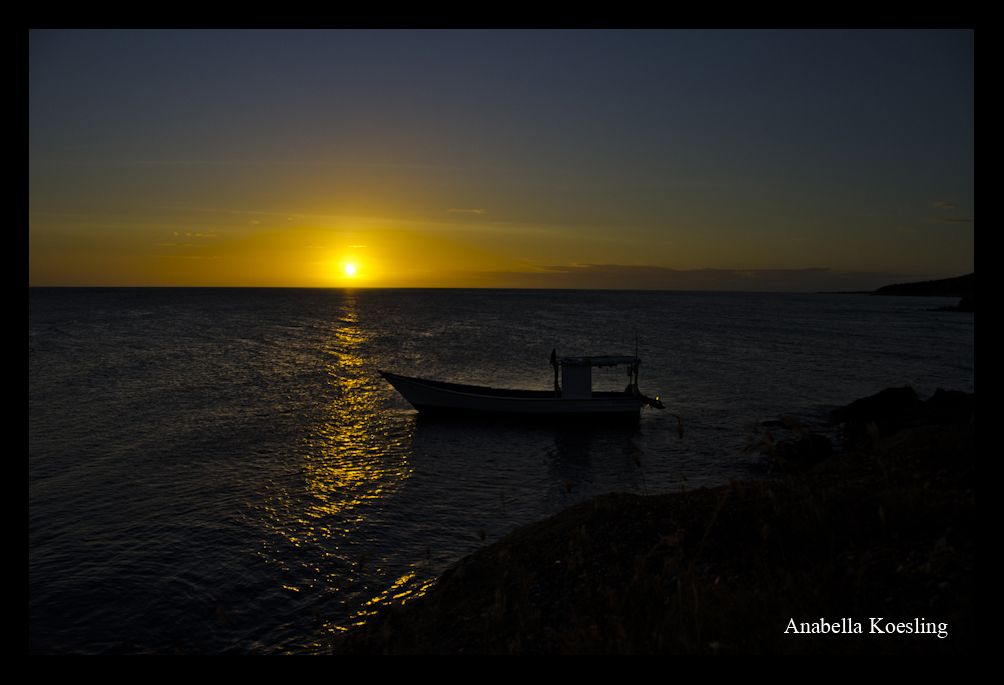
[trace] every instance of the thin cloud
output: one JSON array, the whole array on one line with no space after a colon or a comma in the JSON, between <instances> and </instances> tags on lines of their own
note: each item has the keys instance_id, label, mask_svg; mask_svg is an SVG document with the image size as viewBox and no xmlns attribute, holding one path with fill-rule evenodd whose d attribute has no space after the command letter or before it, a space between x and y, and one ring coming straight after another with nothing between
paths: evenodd
<instances>
[{"instance_id":1,"label":"thin cloud","mask_svg":"<svg viewBox=\"0 0 1004 685\"><path fill-rule=\"evenodd\" d=\"M158 257L165 259L172 259L195 260L213 259L217 259L218 257L214 255L158 255Z\"/></svg>"},{"instance_id":2,"label":"thin cloud","mask_svg":"<svg viewBox=\"0 0 1004 685\"><path fill-rule=\"evenodd\" d=\"M934 202L932 206L935 208L946 209L955 209L959 207L958 203L954 203L945 201Z\"/></svg>"},{"instance_id":3,"label":"thin cloud","mask_svg":"<svg viewBox=\"0 0 1004 685\"><path fill-rule=\"evenodd\" d=\"M487 210L483 209L460 209L454 208L452 209L448 209L447 212L460 212L480 214L486 213Z\"/></svg>"},{"instance_id":4,"label":"thin cloud","mask_svg":"<svg viewBox=\"0 0 1004 685\"><path fill-rule=\"evenodd\" d=\"M938 223L974 223L974 219L930 219L929 222Z\"/></svg>"}]
</instances>

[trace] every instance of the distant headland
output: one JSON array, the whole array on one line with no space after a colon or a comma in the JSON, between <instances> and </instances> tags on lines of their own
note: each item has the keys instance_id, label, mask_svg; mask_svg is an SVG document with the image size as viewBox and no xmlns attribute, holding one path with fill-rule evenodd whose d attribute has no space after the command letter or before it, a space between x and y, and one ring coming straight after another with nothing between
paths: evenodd
<instances>
[{"instance_id":1,"label":"distant headland","mask_svg":"<svg viewBox=\"0 0 1004 685\"><path fill-rule=\"evenodd\" d=\"M948 297L973 297L975 287L975 272L968 275L952 278L919 282L888 285L873 291L870 295Z\"/></svg>"},{"instance_id":2,"label":"distant headland","mask_svg":"<svg viewBox=\"0 0 1004 685\"><path fill-rule=\"evenodd\" d=\"M854 291L850 293L846 292L843 294L865 294L877 296L957 297L962 298L958 306L952 307L941 307L936 311L974 311L975 272L967 275L951 278L919 282L895 284L884 286L873 291Z\"/></svg>"}]
</instances>

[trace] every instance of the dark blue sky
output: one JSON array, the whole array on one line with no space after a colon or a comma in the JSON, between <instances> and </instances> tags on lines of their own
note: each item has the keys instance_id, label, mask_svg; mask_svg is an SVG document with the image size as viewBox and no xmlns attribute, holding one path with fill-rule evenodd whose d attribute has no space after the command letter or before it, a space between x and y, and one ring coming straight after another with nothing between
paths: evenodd
<instances>
[{"instance_id":1,"label":"dark blue sky","mask_svg":"<svg viewBox=\"0 0 1004 685\"><path fill-rule=\"evenodd\" d=\"M892 32L31 32L29 44L29 277L32 284L345 285L337 265L350 259L366 266L353 278L358 285L493 285L492 274L507 274L505 282L531 285L543 273L553 286L557 273L599 264L672 271L674 288L687 281L676 272L703 269L734 271L827 269L878 281L959 275L974 270L974 33L970 31Z\"/></svg>"}]
</instances>

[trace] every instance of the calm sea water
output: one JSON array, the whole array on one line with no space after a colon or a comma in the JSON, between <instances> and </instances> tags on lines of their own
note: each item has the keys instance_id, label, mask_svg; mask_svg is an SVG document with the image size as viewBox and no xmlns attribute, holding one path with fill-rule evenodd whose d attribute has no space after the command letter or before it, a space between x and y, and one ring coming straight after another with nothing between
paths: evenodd
<instances>
[{"instance_id":1,"label":"calm sea water","mask_svg":"<svg viewBox=\"0 0 1004 685\"><path fill-rule=\"evenodd\" d=\"M824 295L594 291L175 289L29 289L29 651L67 653L301 653L321 650L330 634L362 620L381 604L417 594L454 561L522 526L598 494L614 491L659 493L766 476L759 458L740 454L753 421L791 414L824 433L829 409L892 386L911 385L924 397L939 388L974 391L974 315L923 311L954 300ZM639 387L685 421L682 440L674 416L646 409L636 426L561 426L426 422L377 374L378 369L475 384L546 389L551 384L550 354L633 354L637 339L643 363ZM621 370L598 372L594 388L619 390L627 381Z\"/></svg>"}]
</instances>

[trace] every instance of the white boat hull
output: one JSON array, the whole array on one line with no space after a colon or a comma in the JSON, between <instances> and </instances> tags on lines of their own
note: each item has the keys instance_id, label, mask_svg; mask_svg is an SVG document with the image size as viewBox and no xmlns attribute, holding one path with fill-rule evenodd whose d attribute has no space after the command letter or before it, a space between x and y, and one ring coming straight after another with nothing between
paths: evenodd
<instances>
[{"instance_id":1,"label":"white boat hull","mask_svg":"<svg viewBox=\"0 0 1004 685\"><path fill-rule=\"evenodd\" d=\"M563 399L548 391L508 390L448 383L412 378L381 371L381 375L417 410L424 413L474 413L551 416L599 415L637 416L644 403L636 397L621 393L593 393L593 397L578 399Z\"/></svg>"}]
</instances>

